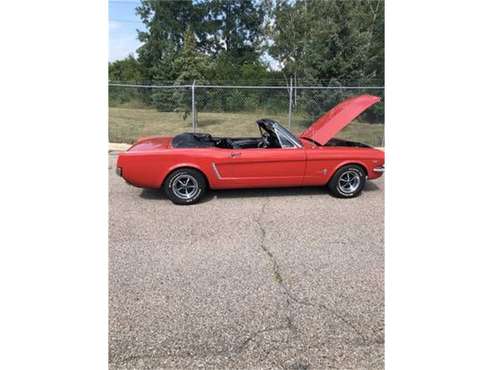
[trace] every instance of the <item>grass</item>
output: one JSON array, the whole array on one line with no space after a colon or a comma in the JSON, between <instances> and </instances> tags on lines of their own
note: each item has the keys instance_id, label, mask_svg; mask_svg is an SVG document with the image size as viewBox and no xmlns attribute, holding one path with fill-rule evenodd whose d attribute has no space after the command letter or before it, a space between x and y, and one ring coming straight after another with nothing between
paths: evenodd
<instances>
[{"instance_id":1,"label":"grass","mask_svg":"<svg viewBox=\"0 0 493 370\"><path fill-rule=\"evenodd\" d=\"M138 137L156 135L167 135L172 136L184 132L191 132L191 115L183 121L183 114L172 112L159 112L154 109L150 109L123 107L109 107L109 141L116 143L133 143ZM261 112L223 113L198 112L198 132L206 132L216 136L231 136L235 137L250 136L258 136L258 130L255 122L260 118L271 118L277 120L287 127L288 118L286 114L272 114ZM383 146L384 125L353 122L337 135L337 137L361 142L377 146ZM297 114L292 121L291 132L298 134L306 128L306 118Z\"/></svg>"}]
</instances>

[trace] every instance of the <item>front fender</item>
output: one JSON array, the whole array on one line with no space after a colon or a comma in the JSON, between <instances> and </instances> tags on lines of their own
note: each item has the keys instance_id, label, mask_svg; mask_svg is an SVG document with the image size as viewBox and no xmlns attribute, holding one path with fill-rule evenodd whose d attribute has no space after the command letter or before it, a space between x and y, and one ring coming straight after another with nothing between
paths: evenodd
<instances>
[{"instance_id":1,"label":"front fender","mask_svg":"<svg viewBox=\"0 0 493 370\"><path fill-rule=\"evenodd\" d=\"M329 174L327 181L329 181L338 170L343 167L347 165L358 165L363 168L364 172L365 170L366 175L368 175L368 168L367 164L360 160L347 160L341 162L336 166L333 169L332 173Z\"/></svg>"}]
</instances>

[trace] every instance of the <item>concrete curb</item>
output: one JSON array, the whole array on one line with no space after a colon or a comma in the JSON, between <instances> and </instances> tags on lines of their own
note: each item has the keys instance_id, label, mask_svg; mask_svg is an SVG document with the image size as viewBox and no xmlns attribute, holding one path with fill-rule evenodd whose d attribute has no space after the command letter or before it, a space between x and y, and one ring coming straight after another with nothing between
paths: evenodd
<instances>
[{"instance_id":1,"label":"concrete curb","mask_svg":"<svg viewBox=\"0 0 493 370\"><path fill-rule=\"evenodd\" d=\"M128 150L129 147L130 149L131 144L121 143L109 143L109 152L119 152Z\"/></svg>"}]
</instances>

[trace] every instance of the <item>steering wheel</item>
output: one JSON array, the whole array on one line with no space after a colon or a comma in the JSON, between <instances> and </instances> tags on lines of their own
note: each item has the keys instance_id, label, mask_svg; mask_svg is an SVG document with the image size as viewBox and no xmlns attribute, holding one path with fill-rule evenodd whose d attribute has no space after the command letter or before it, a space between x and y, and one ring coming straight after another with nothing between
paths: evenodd
<instances>
[{"instance_id":1,"label":"steering wheel","mask_svg":"<svg viewBox=\"0 0 493 370\"><path fill-rule=\"evenodd\" d=\"M261 141L259 142L257 147L260 148L268 148L270 145L270 138L268 133L267 132L263 132L265 133L262 133Z\"/></svg>"}]
</instances>

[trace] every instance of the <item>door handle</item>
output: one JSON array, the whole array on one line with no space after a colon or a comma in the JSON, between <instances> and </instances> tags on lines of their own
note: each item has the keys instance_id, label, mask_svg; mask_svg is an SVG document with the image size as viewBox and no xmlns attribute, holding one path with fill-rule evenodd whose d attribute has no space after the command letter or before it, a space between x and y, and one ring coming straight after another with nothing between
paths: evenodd
<instances>
[{"instance_id":1,"label":"door handle","mask_svg":"<svg viewBox=\"0 0 493 370\"><path fill-rule=\"evenodd\" d=\"M240 157L241 155L241 153L232 153L231 152L230 157L235 158L236 157Z\"/></svg>"}]
</instances>

